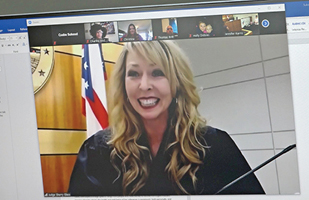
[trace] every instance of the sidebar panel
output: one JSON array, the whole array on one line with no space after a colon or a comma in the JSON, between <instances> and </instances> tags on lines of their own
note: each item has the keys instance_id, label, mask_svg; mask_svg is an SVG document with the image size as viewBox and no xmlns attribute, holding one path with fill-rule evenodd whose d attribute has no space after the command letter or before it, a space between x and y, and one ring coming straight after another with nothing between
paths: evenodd
<instances>
[{"instance_id":1,"label":"sidebar panel","mask_svg":"<svg viewBox=\"0 0 309 200\"><path fill-rule=\"evenodd\" d=\"M0 153L1 166L0 175L0 188L11 191L1 192L1 198L6 199L10 199L12 200L17 199L17 193L16 180L15 167L12 137L11 130L11 124L9 114L9 105L7 93L7 88L5 71L4 62L4 55L0 55Z\"/></svg>"}]
</instances>

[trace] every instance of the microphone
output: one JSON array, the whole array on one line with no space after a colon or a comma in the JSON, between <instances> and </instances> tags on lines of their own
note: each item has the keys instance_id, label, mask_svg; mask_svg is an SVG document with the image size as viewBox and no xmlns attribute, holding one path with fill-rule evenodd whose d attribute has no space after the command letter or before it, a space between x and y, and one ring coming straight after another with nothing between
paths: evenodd
<instances>
[{"instance_id":1,"label":"microphone","mask_svg":"<svg viewBox=\"0 0 309 200\"><path fill-rule=\"evenodd\" d=\"M297 144L292 144L284 149L279 153L267 160L255 168L242 175L225 186L215 193L215 195L218 194L234 184L240 180L244 178L250 174L253 173L266 165L282 155L288 152L297 146L295 145Z\"/></svg>"}]
</instances>

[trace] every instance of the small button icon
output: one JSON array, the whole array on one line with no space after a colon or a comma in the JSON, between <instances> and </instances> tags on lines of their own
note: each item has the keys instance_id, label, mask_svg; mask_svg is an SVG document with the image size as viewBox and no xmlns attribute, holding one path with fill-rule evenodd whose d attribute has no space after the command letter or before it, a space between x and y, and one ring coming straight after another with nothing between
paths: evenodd
<instances>
[{"instance_id":1,"label":"small button icon","mask_svg":"<svg viewBox=\"0 0 309 200\"><path fill-rule=\"evenodd\" d=\"M264 28L265 28L269 27L270 23L267 19L264 19L261 24Z\"/></svg>"}]
</instances>

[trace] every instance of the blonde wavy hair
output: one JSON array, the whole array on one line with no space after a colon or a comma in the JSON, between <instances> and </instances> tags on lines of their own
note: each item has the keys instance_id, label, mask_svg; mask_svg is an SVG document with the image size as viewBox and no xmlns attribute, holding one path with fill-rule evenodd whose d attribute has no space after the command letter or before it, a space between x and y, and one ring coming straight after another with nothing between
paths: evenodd
<instances>
[{"instance_id":1,"label":"blonde wavy hair","mask_svg":"<svg viewBox=\"0 0 309 200\"><path fill-rule=\"evenodd\" d=\"M125 44L113 71L111 79L108 103L109 105L109 120L112 136L109 143L113 148L111 155L111 160L118 173L123 175L122 184L124 195L133 195L144 186L149 174L149 167L146 161L151 158L150 151L147 147L139 145L137 141L144 131L143 124L139 115L133 108L127 99L125 87L126 58L129 52L134 52L143 57L148 61L164 67L164 74L168 80L171 88L172 95L177 101L172 101L169 111L170 119L169 130L175 133L175 140L167 147L172 149L171 158L165 169L169 173L169 178L174 184L176 193L189 194L181 184L180 181L185 174L189 174L195 188L196 186L197 178L195 174L201 164L205 154L205 143L202 139L202 130L206 125L205 119L201 117L197 110L200 100L196 87L193 81L193 75L186 57L180 48L174 43L170 41L154 41L150 42L134 42ZM119 157L122 163L116 164ZM173 110L171 113L171 106Z\"/></svg>"}]
</instances>

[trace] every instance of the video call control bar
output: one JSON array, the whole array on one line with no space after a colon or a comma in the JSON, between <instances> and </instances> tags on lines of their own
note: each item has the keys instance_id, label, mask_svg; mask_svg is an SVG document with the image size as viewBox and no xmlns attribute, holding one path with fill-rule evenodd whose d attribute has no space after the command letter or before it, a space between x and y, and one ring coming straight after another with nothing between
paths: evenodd
<instances>
[{"instance_id":1,"label":"video call control bar","mask_svg":"<svg viewBox=\"0 0 309 200\"><path fill-rule=\"evenodd\" d=\"M95 43L118 42L145 41L157 40L190 39L220 37L243 36L271 34L286 34L285 11L279 12L273 12L251 13L242 14L236 13L226 13L222 15L201 16L189 17L178 17L154 19L133 20L119 21L94 21L90 23L82 23L42 26L32 26L28 27L30 46L45 46L66 45Z\"/></svg>"}]
</instances>

